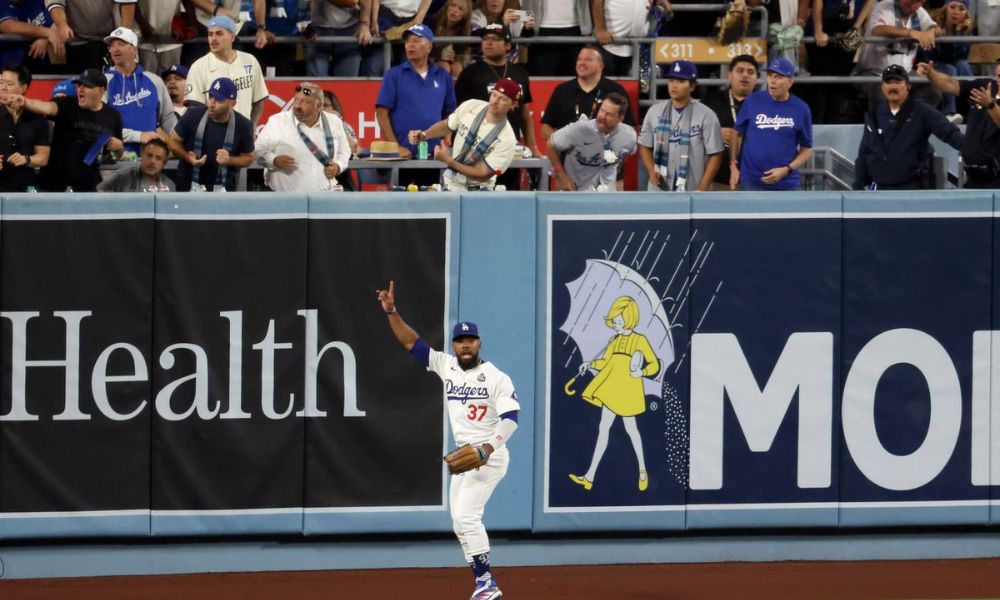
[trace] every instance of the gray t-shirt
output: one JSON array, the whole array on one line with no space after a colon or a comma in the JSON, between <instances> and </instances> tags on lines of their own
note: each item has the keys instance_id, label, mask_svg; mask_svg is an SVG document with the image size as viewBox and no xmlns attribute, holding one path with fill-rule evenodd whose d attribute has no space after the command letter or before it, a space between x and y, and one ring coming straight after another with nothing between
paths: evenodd
<instances>
[{"instance_id":1,"label":"gray t-shirt","mask_svg":"<svg viewBox=\"0 0 1000 600\"><path fill-rule=\"evenodd\" d=\"M671 106L669 144L667 156L677 153L676 159L684 155L680 143L682 133L680 127L687 122L683 117L683 112L691 110L690 127L690 144L688 148L688 169L686 179L686 191L694 190L703 177L708 156L723 151L723 143L719 120L714 112L697 100L692 100L680 113L673 108L670 100L652 105L646 114L638 139L638 144L651 149L654 153L654 162L658 144L663 138L660 122L665 110ZM678 174L668 169L668 173L660 172L670 184L672 188ZM659 191L651 182L648 186L648 191ZM671 165L681 161L670 161Z\"/></svg>"},{"instance_id":2,"label":"gray t-shirt","mask_svg":"<svg viewBox=\"0 0 1000 600\"><path fill-rule=\"evenodd\" d=\"M172 180L161 173L155 184L142 178L139 161L119 168L115 173L104 180L97 187L98 192L119 192L176 191L175 185Z\"/></svg>"},{"instance_id":3,"label":"gray t-shirt","mask_svg":"<svg viewBox=\"0 0 1000 600\"><path fill-rule=\"evenodd\" d=\"M596 118L572 123L558 130L551 137L548 143L561 152L566 152L564 159L564 168L578 190L596 190L599 184L610 190L614 190L619 165L637 150L637 137L633 128L623 123L618 126L612 133L606 135L597 131Z\"/></svg>"}]
</instances>

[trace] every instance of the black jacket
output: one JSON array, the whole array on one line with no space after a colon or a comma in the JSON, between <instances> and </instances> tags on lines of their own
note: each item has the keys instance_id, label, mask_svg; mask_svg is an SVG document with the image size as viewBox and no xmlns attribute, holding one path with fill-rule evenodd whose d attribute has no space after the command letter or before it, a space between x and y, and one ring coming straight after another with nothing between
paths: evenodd
<instances>
[{"instance_id":1,"label":"black jacket","mask_svg":"<svg viewBox=\"0 0 1000 600\"><path fill-rule=\"evenodd\" d=\"M928 141L932 133L941 140L956 149L960 149L965 136L936 109L911 97L903 105L894 118L890 115L888 103L883 103L865 115L864 131L855 165L854 189L864 189L872 183L890 185L902 185L917 180L928 169L933 153Z\"/></svg>"}]
</instances>

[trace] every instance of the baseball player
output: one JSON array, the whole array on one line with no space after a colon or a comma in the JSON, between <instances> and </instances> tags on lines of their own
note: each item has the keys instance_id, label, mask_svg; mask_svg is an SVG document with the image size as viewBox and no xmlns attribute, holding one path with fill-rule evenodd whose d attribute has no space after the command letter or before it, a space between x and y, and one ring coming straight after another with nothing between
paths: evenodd
<instances>
[{"instance_id":1,"label":"baseball player","mask_svg":"<svg viewBox=\"0 0 1000 600\"><path fill-rule=\"evenodd\" d=\"M517 427L519 405L511 379L493 365L480 357L481 343L476 323L460 322L454 326L452 345L453 355L431 349L398 313L394 296L394 282L390 280L388 290L377 290L377 298L387 317L393 333L402 346L442 379L452 432L458 448L446 457L452 476L449 499L454 530L475 578L475 588L470 600L497 600L503 596L491 574L489 562L489 541L482 519L485 506L492 493L508 470L509 454L505 445Z\"/></svg>"}]
</instances>

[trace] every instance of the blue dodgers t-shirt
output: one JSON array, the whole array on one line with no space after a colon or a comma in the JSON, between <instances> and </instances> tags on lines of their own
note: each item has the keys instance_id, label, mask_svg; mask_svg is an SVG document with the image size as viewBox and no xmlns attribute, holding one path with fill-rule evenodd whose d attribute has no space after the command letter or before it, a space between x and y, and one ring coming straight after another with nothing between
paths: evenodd
<instances>
[{"instance_id":1,"label":"blue dodgers t-shirt","mask_svg":"<svg viewBox=\"0 0 1000 600\"><path fill-rule=\"evenodd\" d=\"M376 100L376 106L388 109L392 127L399 144L416 154L416 147L408 143L408 133L412 130L423 130L447 117L455 111L457 105L453 82L450 73L433 63L429 63L429 69L424 78L415 70L410 62L408 61L389 69L385 75ZM434 148L440 140L428 140L430 153L433 157Z\"/></svg>"},{"instance_id":2,"label":"blue dodgers t-shirt","mask_svg":"<svg viewBox=\"0 0 1000 600\"><path fill-rule=\"evenodd\" d=\"M807 104L795 96L780 102L773 99L767 90L761 90L750 95L741 108L734 126L743 136L742 155L740 165L740 188L746 190L779 190L798 189L800 185L800 174L797 169L774 185L764 184L761 179L767 170L789 164L798 153L799 147L812 147L812 123L811 112Z\"/></svg>"}]
</instances>

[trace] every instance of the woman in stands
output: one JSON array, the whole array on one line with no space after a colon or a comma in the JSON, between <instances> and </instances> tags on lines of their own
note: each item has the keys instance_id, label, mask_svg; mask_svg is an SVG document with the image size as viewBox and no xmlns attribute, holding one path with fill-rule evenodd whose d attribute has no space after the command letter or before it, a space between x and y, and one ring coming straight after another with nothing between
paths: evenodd
<instances>
[{"instance_id":1,"label":"woman in stands","mask_svg":"<svg viewBox=\"0 0 1000 600\"><path fill-rule=\"evenodd\" d=\"M449 0L434 16L435 25L434 30L435 36L472 36L472 9L471 0ZM471 48L466 44L442 44L435 44L432 54L432 59L440 66L451 73L453 78L457 78L470 59Z\"/></svg>"},{"instance_id":2,"label":"woman in stands","mask_svg":"<svg viewBox=\"0 0 1000 600\"><path fill-rule=\"evenodd\" d=\"M953 77L958 76L972 76L974 73L968 61L971 43L961 42L938 42L934 49L918 55L918 62L933 61L935 69ZM942 8L929 11L940 29L940 36L959 36L972 35L973 21L969 8L969 0L950 0ZM956 102L957 97L946 93L941 104L941 109L952 123L961 124L964 118L958 113Z\"/></svg>"}]
</instances>

